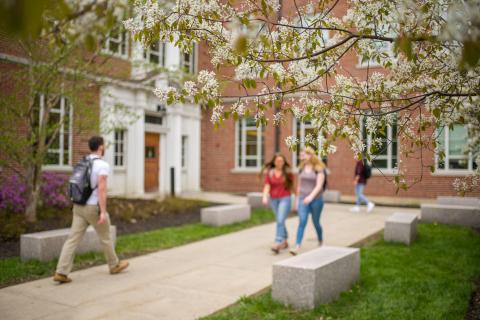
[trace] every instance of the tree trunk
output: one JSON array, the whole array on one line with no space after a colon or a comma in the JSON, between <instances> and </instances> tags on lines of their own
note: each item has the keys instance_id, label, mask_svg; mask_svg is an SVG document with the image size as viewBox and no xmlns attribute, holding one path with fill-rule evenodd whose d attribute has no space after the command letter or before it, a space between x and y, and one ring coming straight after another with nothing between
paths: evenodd
<instances>
[{"instance_id":1,"label":"tree trunk","mask_svg":"<svg viewBox=\"0 0 480 320\"><path fill-rule=\"evenodd\" d=\"M40 175L41 169L35 165L31 167L33 168L29 168L29 172L27 180L28 185L27 192L27 201L25 213L26 220L29 222L37 222L37 208L39 200L40 192Z\"/></svg>"}]
</instances>

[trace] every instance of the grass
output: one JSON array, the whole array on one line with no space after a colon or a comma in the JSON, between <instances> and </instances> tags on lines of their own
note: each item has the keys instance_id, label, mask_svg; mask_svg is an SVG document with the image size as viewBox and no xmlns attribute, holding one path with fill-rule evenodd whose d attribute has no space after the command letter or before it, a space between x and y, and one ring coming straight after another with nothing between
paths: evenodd
<instances>
[{"instance_id":1,"label":"grass","mask_svg":"<svg viewBox=\"0 0 480 320\"><path fill-rule=\"evenodd\" d=\"M221 235L251 227L269 222L274 221L273 213L269 210L265 209L254 209L252 213L251 219L247 221L219 227L213 227L200 224L192 224L121 236L118 237L117 241L116 250L120 257L130 257L182 245L196 241ZM50 276L53 274L57 261L43 262L35 260L22 262L19 257L0 259L0 288L10 285L33 280ZM104 263L103 253L86 253L85 254L77 255L75 259L75 268L76 270Z\"/></svg>"},{"instance_id":2,"label":"grass","mask_svg":"<svg viewBox=\"0 0 480 320\"><path fill-rule=\"evenodd\" d=\"M301 320L312 319L356 319L464 319L471 294L474 289L474 282L480 278L480 235L472 230L451 226L419 224L419 238L411 247L386 243L382 241L361 249L361 281L350 291L342 294L337 301L319 307L313 311L299 310L284 306L272 300L270 290L255 296L241 298L236 304L202 320L269 319L297 319Z\"/></svg>"}]
</instances>

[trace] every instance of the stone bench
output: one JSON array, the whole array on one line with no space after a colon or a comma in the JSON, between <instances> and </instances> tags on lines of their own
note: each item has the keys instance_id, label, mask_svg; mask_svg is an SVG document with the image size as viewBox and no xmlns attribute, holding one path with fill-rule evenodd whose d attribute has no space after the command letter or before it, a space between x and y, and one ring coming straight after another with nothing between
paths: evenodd
<instances>
[{"instance_id":1,"label":"stone bench","mask_svg":"<svg viewBox=\"0 0 480 320\"><path fill-rule=\"evenodd\" d=\"M337 190L332 190L326 189L323 195L324 202L329 203L339 203L340 201L341 196L341 192Z\"/></svg>"},{"instance_id":2,"label":"stone bench","mask_svg":"<svg viewBox=\"0 0 480 320\"><path fill-rule=\"evenodd\" d=\"M247 193L247 201L250 206L252 209L257 208L261 208L266 206L262 203L263 193L259 192L249 192L251 193Z\"/></svg>"},{"instance_id":3,"label":"stone bench","mask_svg":"<svg viewBox=\"0 0 480 320\"><path fill-rule=\"evenodd\" d=\"M451 205L470 206L480 208L480 198L472 197L466 197L444 196L440 196L438 197L437 198L437 204L444 205Z\"/></svg>"},{"instance_id":4,"label":"stone bench","mask_svg":"<svg viewBox=\"0 0 480 320\"><path fill-rule=\"evenodd\" d=\"M70 232L69 228L40 232L21 235L20 242L20 255L22 260L37 259L41 261L49 261L59 256L64 243L67 239ZM76 253L92 252L103 252L101 244L93 227L89 226L80 244L77 248ZM110 226L110 232L114 245L116 241L116 226Z\"/></svg>"},{"instance_id":5,"label":"stone bench","mask_svg":"<svg viewBox=\"0 0 480 320\"><path fill-rule=\"evenodd\" d=\"M273 264L272 295L273 299L287 305L302 309L312 309L321 304L327 303L339 297L340 293L349 290L354 283L359 280L360 272L360 253L359 249L354 248L332 247L325 246Z\"/></svg>"},{"instance_id":6,"label":"stone bench","mask_svg":"<svg viewBox=\"0 0 480 320\"><path fill-rule=\"evenodd\" d=\"M201 209L201 223L214 226L219 226L233 223L248 220L250 219L251 211L250 205L235 204L233 205L225 205L209 207Z\"/></svg>"},{"instance_id":7,"label":"stone bench","mask_svg":"<svg viewBox=\"0 0 480 320\"><path fill-rule=\"evenodd\" d=\"M443 224L449 224L466 226L480 228L480 208L476 207L468 206L451 205L439 204L421 204L421 217L422 221L442 223Z\"/></svg>"},{"instance_id":8,"label":"stone bench","mask_svg":"<svg viewBox=\"0 0 480 320\"><path fill-rule=\"evenodd\" d=\"M384 238L385 241L396 242L400 242L409 245L415 240L417 233L417 223L418 219L416 214L408 213L395 213L387 219L385 223Z\"/></svg>"}]
</instances>

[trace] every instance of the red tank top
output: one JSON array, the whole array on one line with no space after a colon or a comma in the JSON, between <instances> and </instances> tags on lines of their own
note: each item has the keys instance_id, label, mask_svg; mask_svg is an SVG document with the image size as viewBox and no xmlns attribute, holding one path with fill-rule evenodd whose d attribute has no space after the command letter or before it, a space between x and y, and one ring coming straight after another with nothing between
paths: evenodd
<instances>
[{"instance_id":1,"label":"red tank top","mask_svg":"<svg viewBox=\"0 0 480 320\"><path fill-rule=\"evenodd\" d=\"M270 196L272 199L276 199L286 197L291 195L291 191L285 186L285 180L283 176L277 177L275 175L273 169L266 174L265 179L265 184L269 184L270 186ZM293 176L294 175L290 174L289 175L293 182Z\"/></svg>"}]
</instances>

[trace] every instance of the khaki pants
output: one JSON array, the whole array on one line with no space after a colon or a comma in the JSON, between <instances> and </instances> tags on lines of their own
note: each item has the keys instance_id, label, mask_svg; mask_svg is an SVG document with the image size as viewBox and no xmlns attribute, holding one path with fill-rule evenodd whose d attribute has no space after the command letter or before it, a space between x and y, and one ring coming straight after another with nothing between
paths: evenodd
<instances>
[{"instance_id":1,"label":"khaki pants","mask_svg":"<svg viewBox=\"0 0 480 320\"><path fill-rule=\"evenodd\" d=\"M74 204L73 211L73 220L69 236L63 246L57 266L56 272L60 274L67 275L70 273L73 266L75 251L82 239L89 225L93 226L101 242L106 259L109 266L111 268L117 265L119 261L114 248L113 243L110 237L110 219L108 215L106 221L102 224L97 224L99 217L99 208L95 205L78 205Z\"/></svg>"}]
</instances>

